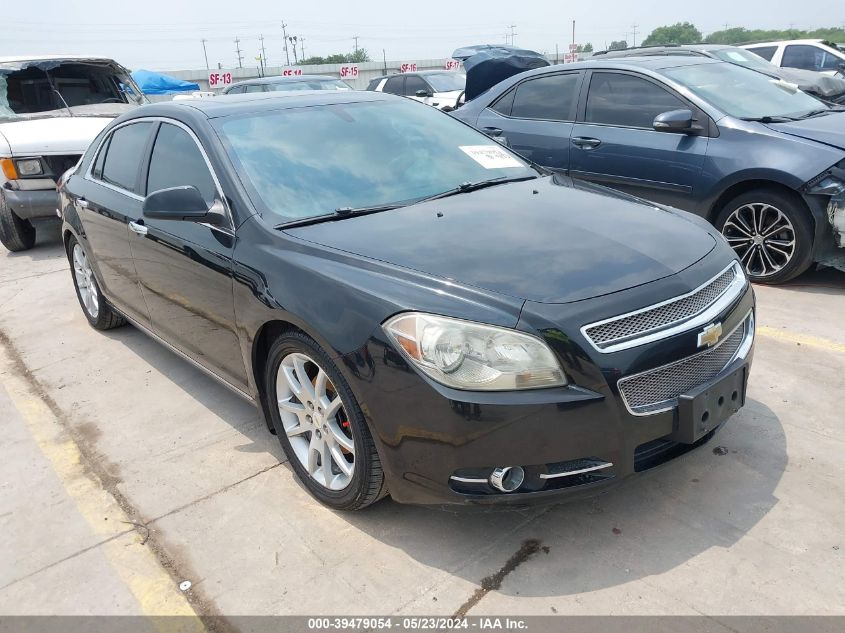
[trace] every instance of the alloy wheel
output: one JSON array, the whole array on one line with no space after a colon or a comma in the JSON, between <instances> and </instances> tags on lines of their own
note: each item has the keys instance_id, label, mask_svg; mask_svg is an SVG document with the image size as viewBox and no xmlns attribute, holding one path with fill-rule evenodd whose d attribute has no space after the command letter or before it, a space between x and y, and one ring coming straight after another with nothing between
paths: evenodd
<instances>
[{"instance_id":1,"label":"alloy wheel","mask_svg":"<svg viewBox=\"0 0 845 633\"><path fill-rule=\"evenodd\" d=\"M329 490L338 491L345 489L351 482L355 471L355 447L352 435L352 429L340 396L327 374L313 359L303 353L290 353L282 359L276 378L278 406L285 433L297 458L312 479Z\"/></svg>"},{"instance_id":2,"label":"alloy wheel","mask_svg":"<svg viewBox=\"0 0 845 633\"><path fill-rule=\"evenodd\" d=\"M794 227L786 215L776 207L765 203L750 203L738 207L729 215L722 228L722 233L735 251L749 276L759 278L771 276L784 268L791 260L795 252L796 238Z\"/></svg>"},{"instance_id":3,"label":"alloy wheel","mask_svg":"<svg viewBox=\"0 0 845 633\"><path fill-rule=\"evenodd\" d=\"M97 319L99 312L99 302L97 285L89 262L86 255L81 246L78 243L74 245L72 253L74 273L80 297L84 308L88 314L93 319Z\"/></svg>"}]
</instances>

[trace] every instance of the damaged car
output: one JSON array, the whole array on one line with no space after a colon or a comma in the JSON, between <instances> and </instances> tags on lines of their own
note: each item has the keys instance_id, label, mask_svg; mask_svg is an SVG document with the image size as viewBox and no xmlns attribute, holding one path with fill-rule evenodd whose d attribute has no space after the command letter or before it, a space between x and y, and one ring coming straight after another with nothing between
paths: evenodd
<instances>
[{"instance_id":1,"label":"damaged car","mask_svg":"<svg viewBox=\"0 0 845 633\"><path fill-rule=\"evenodd\" d=\"M782 283L799 275L814 263L845 269L845 254L840 236L845 159L845 108L825 104L790 84L739 65L703 57L671 55L601 59L522 72L492 86L452 113L536 163L583 180L609 186L637 196L692 212L715 224L735 250L748 276L757 283Z\"/></svg>"},{"instance_id":2,"label":"damaged car","mask_svg":"<svg viewBox=\"0 0 845 633\"><path fill-rule=\"evenodd\" d=\"M56 184L61 175L77 163L90 143L109 121L146 100L127 70L110 58L64 57L0 58L0 241L10 251L25 251L35 244L37 226L44 221L57 220L57 202Z\"/></svg>"},{"instance_id":3,"label":"damaged car","mask_svg":"<svg viewBox=\"0 0 845 633\"><path fill-rule=\"evenodd\" d=\"M98 331L132 323L258 406L281 443L294 473L314 497L333 508L353 511L388 495L405 503L518 504L597 492L704 444L743 406L753 353L755 294L731 247L711 225L698 217L543 170L438 109L380 91L322 91L242 95L143 106L108 125L60 187L64 242L83 317Z\"/></svg>"}]
</instances>

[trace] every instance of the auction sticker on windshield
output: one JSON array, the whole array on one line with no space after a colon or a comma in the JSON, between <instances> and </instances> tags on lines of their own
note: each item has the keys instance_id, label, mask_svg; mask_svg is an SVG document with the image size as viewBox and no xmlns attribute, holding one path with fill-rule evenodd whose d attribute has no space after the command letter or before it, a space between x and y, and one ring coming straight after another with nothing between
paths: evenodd
<instances>
[{"instance_id":1,"label":"auction sticker on windshield","mask_svg":"<svg viewBox=\"0 0 845 633\"><path fill-rule=\"evenodd\" d=\"M524 167L524 165L513 156L501 148L495 145L475 145L471 146L458 146L461 150L478 163L487 169L511 168L516 167Z\"/></svg>"}]
</instances>

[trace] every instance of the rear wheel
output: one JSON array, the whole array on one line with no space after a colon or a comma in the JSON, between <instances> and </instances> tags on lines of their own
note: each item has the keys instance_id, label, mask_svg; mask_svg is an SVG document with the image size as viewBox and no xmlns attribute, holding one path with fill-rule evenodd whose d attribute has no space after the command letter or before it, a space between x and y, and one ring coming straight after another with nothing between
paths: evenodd
<instances>
[{"instance_id":1,"label":"rear wheel","mask_svg":"<svg viewBox=\"0 0 845 633\"><path fill-rule=\"evenodd\" d=\"M109 330L123 325L127 322L122 316L113 310L102 295L91 267L87 254L76 238L70 237L67 247L73 280L79 302L88 321L93 328L100 330Z\"/></svg>"},{"instance_id":2,"label":"rear wheel","mask_svg":"<svg viewBox=\"0 0 845 633\"><path fill-rule=\"evenodd\" d=\"M381 463L359 405L344 379L326 353L310 338L300 332L292 332L277 339L270 349L265 375L265 386L271 417L279 439L295 473L312 495L326 505L339 510L354 510L368 506L387 494Z\"/></svg>"},{"instance_id":3,"label":"rear wheel","mask_svg":"<svg viewBox=\"0 0 845 633\"><path fill-rule=\"evenodd\" d=\"M812 262L813 237L812 222L808 211L799 197L760 188L743 194L727 203L717 218L716 225L736 252L749 278L754 282L774 284L787 281L804 272Z\"/></svg>"},{"instance_id":4,"label":"rear wheel","mask_svg":"<svg viewBox=\"0 0 845 633\"><path fill-rule=\"evenodd\" d=\"M9 251L16 252L28 250L34 246L36 237L36 231L30 221L20 218L9 208L2 193L0 193L0 241Z\"/></svg>"}]
</instances>

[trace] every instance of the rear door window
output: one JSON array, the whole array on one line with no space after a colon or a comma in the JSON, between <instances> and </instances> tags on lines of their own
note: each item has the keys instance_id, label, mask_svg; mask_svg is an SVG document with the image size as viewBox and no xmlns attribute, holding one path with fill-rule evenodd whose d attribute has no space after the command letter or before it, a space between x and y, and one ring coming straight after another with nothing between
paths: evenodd
<instances>
[{"instance_id":1,"label":"rear door window","mask_svg":"<svg viewBox=\"0 0 845 633\"><path fill-rule=\"evenodd\" d=\"M102 168L102 181L133 193L139 193L137 185L138 175L142 157L153 125L149 120L120 127L112 133L108 148Z\"/></svg>"},{"instance_id":2,"label":"rear door window","mask_svg":"<svg viewBox=\"0 0 845 633\"><path fill-rule=\"evenodd\" d=\"M511 116L520 118L565 121L574 121L574 109L576 101L576 92L579 76L578 72L545 76L525 81L517 86L511 110Z\"/></svg>"},{"instance_id":3,"label":"rear door window","mask_svg":"<svg viewBox=\"0 0 845 633\"><path fill-rule=\"evenodd\" d=\"M763 47L755 47L746 49L769 61L771 61L777 49L777 46L765 46Z\"/></svg>"},{"instance_id":4,"label":"rear door window","mask_svg":"<svg viewBox=\"0 0 845 633\"><path fill-rule=\"evenodd\" d=\"M499 98L491 107L495 111L503 115L510 116L516 92L516 88L513 88Z\"/></svg>"},{"instance_id":5,"label":"rear door window","mask_svg":"<svg viewBox=\"0 0 845 633\"><path fill-rule=\"evenodd\" d=\"M586 106L585 122L624 127L631 127L652 129L654 118L664 112L681 109L689 109L688 105L665 89L645 79L631 75L618 73L599 72L592 75Z\"/></svg>"},{"instance_id":6,"label":"rear door window","mask_svg":"<svg viewBox=\"0 0 845 633\"><path fill-rule=\"evenodd\" d=\"M384 92L399 95L404 95L404 86L405 76L395 76L389 78L386 82L382 90Z\"/></svg>"},{"instance_id":7,"label":"rear door window","mask_svg":"<svg viewBox=\"0 0 845 633\"><path fill-rule=\"evenodd\" d=\"M816 71L836 70L842 61L838 58L827 51L819 47L811 45L788 45L785 49L782 61L782 66L801 69Z\"/></svg>"}]
</instances>

